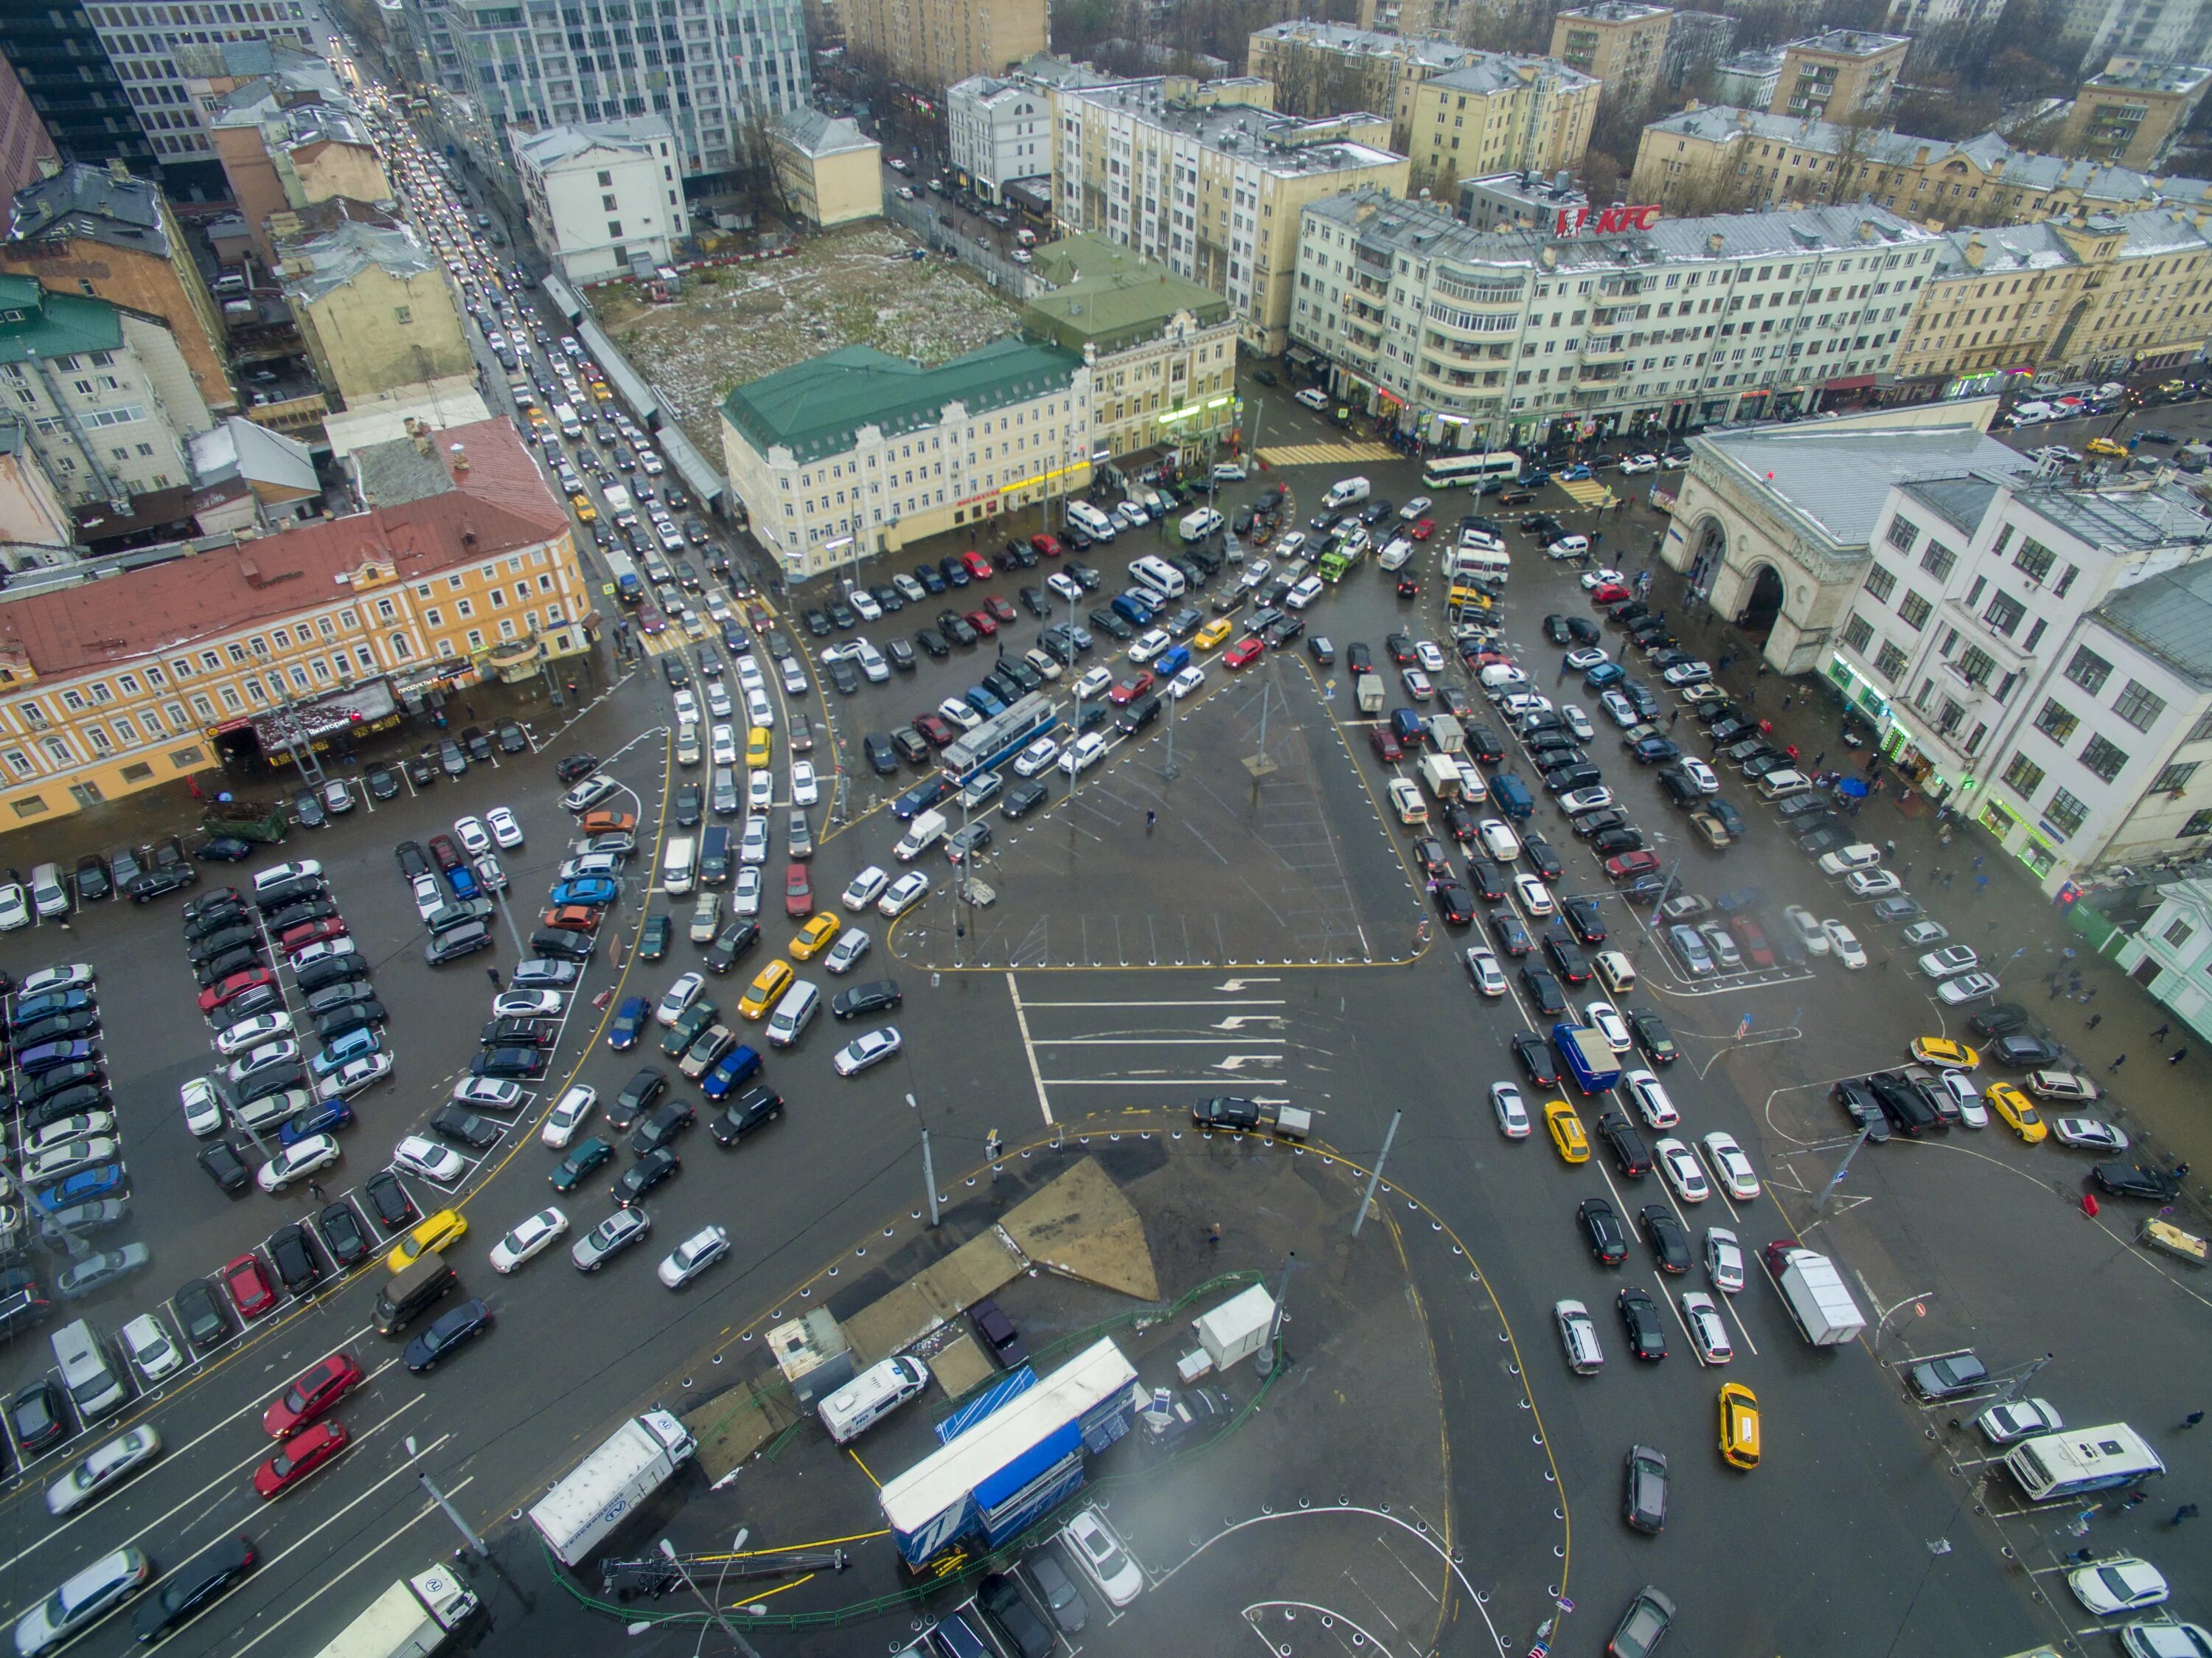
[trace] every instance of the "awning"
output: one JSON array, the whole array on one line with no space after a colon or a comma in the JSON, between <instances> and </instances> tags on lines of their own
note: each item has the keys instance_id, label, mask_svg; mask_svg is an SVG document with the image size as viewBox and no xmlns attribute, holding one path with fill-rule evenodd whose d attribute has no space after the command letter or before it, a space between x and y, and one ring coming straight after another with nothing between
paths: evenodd
<instances>
[{"instance_id":1,"label":"awning","mask_svg":"<svg viewBox=\"0 0 2212 1658\"><path fill-rule=\"evenodd\" d=\"M1825 382L1821 387L1823 391L1838 392L1868 388L1876 382L1876 375L1869 374L1862 375L1840 377Z\"/></svg>"}]
</instances>

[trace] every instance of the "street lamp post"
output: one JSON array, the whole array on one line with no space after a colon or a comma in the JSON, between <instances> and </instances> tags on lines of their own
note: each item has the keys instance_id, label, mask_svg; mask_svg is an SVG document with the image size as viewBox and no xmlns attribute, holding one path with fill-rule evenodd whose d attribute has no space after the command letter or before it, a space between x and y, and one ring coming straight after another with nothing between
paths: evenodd
<instances>
[{"instance_id":1,"label":"street lamp post","mask_svg":"<svg viewBox=\"0 0 2212 1658\"><path fill-rule=\"evenodd\" d=\"M417 1480L424 1491L445 1514L459 1533L471 1551L481 1559L489 1562L490 1557L486 1545L451 1502L435 1485L426 1472L419 1472ZM410 1436L404 1439L405 1448L410 1460L420 1454L415 1436Z\"/></svg>"},{"instance_id":2,"label":"street lamp post","mask_svg":"<svg viewBox=\"0 0 2212 1658\"><path fill-rule=\"evenodd\" d=\"M732 1641L737 1649L748 1658L761 1658L757 1650L724 1613L714 1600L709 1599L700 1588L671 1542L665 1538L659 1540L659 1549L663 1557L674 1566L686 1586L701 1602L711 1618ZM651 1624L629 1625L632 1633L641 1632ZM726 1575L729 1564L726 1561L723 1569ZM743 1541L744 1533L739 1533L739 1540Z\"/></svg>"}]
</instances>

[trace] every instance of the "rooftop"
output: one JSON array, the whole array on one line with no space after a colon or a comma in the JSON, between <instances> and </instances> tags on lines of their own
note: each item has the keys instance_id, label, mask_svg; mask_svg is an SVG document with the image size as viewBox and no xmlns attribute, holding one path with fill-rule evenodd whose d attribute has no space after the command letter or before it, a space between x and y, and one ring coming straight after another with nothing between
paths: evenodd
<instances>
[{"instance_id":1,"label":"rooftop","mask_svg":"<svg viewBox=\"0 0 2212 1658\"><path fill-rule=\"evenodd\" d=\"M2212 67L2116 58L2109 63L2105 70L2083 82L2081 91L2148 92L2179 95L2203 90L2212 76Z\"/></svg>"},{"instance_id":2,"label":"rooftop","mask_svg":"<svg viewBox=\"0 0 2212 1658\"><path fill-rule=\"evenodd\" d=\"M1011 72L1015 76L1062 89L1111 83L1116 77L1103 73L1091 64L1048 53L1037 53L1015 65Z\"/></svg>"},{"instance_id":3,"label":"rooftop","mask_svg":"<svg viewBox=\"0 0 2212 1658\"><path fill-rule=\"evenodd\" d=\"M131 176L119 162L102 168L79 163L60 164L54 173L27 185L14 198L8 235L10 241L84 239L164 259L170 257L160 187L155 181Z\"/></svg>"},{"instance_id":4,"label":"rooftop","mask_svg":"<svg viewBox=\"0 0 2212 1658\"><path fill-rule=\"evenodd\" d=\"M187 441L194 476L204 485L235 476L261 486L295 496L314 495L321 488L307 445L243 418L231 416Z\"/></svg>"},{"instance_id":5,"label":"rooftop","mask_svg":"<svg viewBox=\"0 0 2212 1658\"><path fill-rule=\"evenodd\" d=\"M1595 0L1592 3L1559 11L1556 15L1558 18L1614 24L1640 21L1656 16L1671 15L1669 8L1652 4L1640 3L1640 0Z\"/></svg>"},{"instance_id":6,"label":"rooftop","mask_svg":"<svg viewBox=\"0 0 2212 1658\"><path fill-rule=\"evenodd\" d=\"M2028 466L2021 455L1972 426L1900 429L1823 430L1818 422L1698 436L1691 445L1733 474L1743 487L1766 497L1809 529L1814 539L1838 551L1855 551L1869 545L1892 486L1977 475L2000 477ZM1954 496L1946 499L1953 511L1966 504Z\"/></svg>"},{"instance_id":7,"label":"rooftop","mask_svg":"<svg viewBox=\"0 0 2212 1658\"><path fill-rule=\"evenodd\" d=\"M2050 522L2109 554L2148 553L2179 546L2212 544L2212 521L2193 495L2172 482L2130 483L2085 487L2066 480L2022 485L2014 491L2017 500Z\"/></svg>"},{"instance_id":8,"label":"rooftop","mask_svg":"<svg viewBox=\"0 0 2212 1658\"><path fill-rule=\"evenodd\" d=\"M1384 33L1346 24L1314 21L1290 21L1253 31L1250 39L1279 40L1345 54L1399 58L1430 64L1453 66L1481 54L1474 49L1447 40Z\"/></svg>"},{"instance_id":9,"label":"rooftop","mask_svg":"<svg viewBox=\"0 0 2212 1658\"><path fill-rule=\"evenodd\" d=\"M1838 28L1832 28L1784 43L1784 52L1863 58L1910 47L1911 37Z\"/></svg>"},{"instance_id":10,"label":"rooftop","mask_svg":"<svg viewBox=\"0 0 2212 1658\"><path fill-rule=\"evenodd\" d=\"M651 156L656 144L673 143L673 131L665 117L653 115L623 119L550 126L518 140L514 147L519 159L540 172L597 149L608 149Z\"/></svg>"},{"instance_id":11,"label":"rooftop","mask_svg":"<svg viewBox=\"0 0 2212 1658\"><path fill-rule=\"evenodd\" d=\"M1103 353L1158 337L1177 313L1190 312L1202 326L1225 321L1232 313L1228 302L1203 285L1177 276L1134 251L1085 233L1061 238L1038 250L1036 268L1054 288L1032 299L1024 314L1026 326L1073 350L1089 342Z\"/></svg>"},{"instance_id":12,"label":"rooftop","mask_svg":"<svg viewBox=\"0 0 2212 1658\"><path fill-rule=\"evenodd\" d=\"M1082 363L1075 352L1016 337L999 340L930 369L862 344L843 347L732 389L723 401L722 417L760 452L779 445L791 448L803 463L851 448L861 427L875 426L891 435L935 424L946 405L957 402L971 413L1012 405L1067 387Z\"/></svg>"},{"instance_id":13,"label":"rooftop","mask_svg":"<svg viewBox=\"0 0 2212 1658\"><path fill-rule=\"evenodd\" d=\"M398 279L409 280L437 268L428 249L407 229L382 228L349 219L331 230L287 247L283 279L286 288L311 304L349 283L367 269L375 265Z\"/></svg>"},{"instance_id":14,"label":"rooftop","mask_svg":"<svg viewBox=\"0 0 2212 1658\"><path fill-rule=\"evenodd\" d=\"M876 143L851 122L809 108L785 112L775 119L775 134L812 159L877 148Z\"/></svg>"},{"instance_id":15,"label":"rooftop","mask_svg":"<svg viewBox=\"0 0 2212 1658\"><path fill-rule=\"evenodd\" d=\"M33 277L0 275L0 364L23 363L33 357L46 358L118 349L124 342L118 308L105 300L62 292L47 292Z\"/></svg>"},{"instance_id":16,"label":"rooftop","mask_svg":"<svg viewBox=\"0 0 2212 1658\"><path fill-rule=\"evenodd\" d=\"M316 523L226 549L0 601L0 644L23 649L37 673L49 678L98 669L187 645L327 601L347 590L339 580L373 564L389 564L403 581L567 537L567 518L507 421L495 420L438 435L440 443L465 442L467 470L457 474L443 450L442 488L425 487L403 503Z\"/></svg>"},{"instance_id":17,"label":"rooftop","mask_svg":"<svg viewBox=\"0 0 2212 1658\"><path fill-rule=\"evenodd\" d=\"M1431 83L1438 88L1486 94L1513 89L1543 78L1559 88L1570 90L1599 84L1596 79L1553 58L1483 52L1460 68L1432 78Z\"/></svg>"},{"instance_id":18,"label":"rooftop","mask_svg":"<svg viewBox=\"0 0 2212 1658\"><path fill-rule=\"evenodd\" d=\"M1237 103L1198 104L1165 100L1163 80L1154 78L1078 89L1071 97L1103 110L1140 113L1153 126L1192 138L1208 149L1232 151L1279 176L1297 176L1377 167L1403 159L1391 152L1334 135L1357 126L1389 127L1388 118L1368 112L1347 112L1310 119L1279 113L1268 108Z\"/></svg>"},{"instance_id":19,"label":"rooftop","mask_svg":"<svg viewBox=\"0 0 2212 1658\"><path fill-rule=\"evenodd\" d=\"M2204 688L2212 688L2212 558L2204 558L2125 588L2107 597L2093 613L2115 632L2132 641L2147 654Z\"/></svg>"}]
</instances>

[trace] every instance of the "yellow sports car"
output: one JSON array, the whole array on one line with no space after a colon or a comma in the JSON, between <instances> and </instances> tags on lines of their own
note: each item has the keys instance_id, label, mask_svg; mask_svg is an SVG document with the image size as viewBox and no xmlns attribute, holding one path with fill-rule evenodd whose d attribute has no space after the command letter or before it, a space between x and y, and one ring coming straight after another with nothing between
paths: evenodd
<instances>
[{"instance_id":1,"label":"yellow sports car","mask_svg":"<svg viewBox=\"0 0 2212 1658\"><path fill-rule=\"evenodd\" d=\"M1571 1106L1562 1099L1550 1101L1544 1107L1544 1116L1547 1127L1562 1159L1570 1164L1578 1164L1589 1159L1589 1148L1583 1128Z\"/></svg>"},{"instance_id":2,"label":"yellow sports car","mask_svg":"<svg viewBox=\"0 0 2212 1658\"><path fill-rule=\"evenodd\" d=\"M1978 1068L1981 1058L1976 1050L1947 1038L1935 1037L1916 1037L1910 1045L1911 1057L1916 1061L1944 1069L1972 1071Z\"/></svg>"},{"instance_id":3,"label":"yellow sports car","mask_svg":"<svg viewBox=\"0 0 2212 1658\"><path fill-rule=\"evenodd\" d=\"M2027 1144L2041 1143L2048 1133L2046 1125L2026 1095L2010 1083L1995 1082L1984 1090L1984 1102L2022 1138Z\"/></svg>"}]
</instances>

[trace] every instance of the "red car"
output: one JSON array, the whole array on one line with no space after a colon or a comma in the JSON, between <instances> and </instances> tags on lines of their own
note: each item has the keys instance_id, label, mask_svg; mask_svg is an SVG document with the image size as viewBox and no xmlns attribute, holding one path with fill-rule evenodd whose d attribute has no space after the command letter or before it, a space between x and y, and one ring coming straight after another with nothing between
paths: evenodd
<instances>
[{"instance_id":1,"label":"red car","mask_svg":"<svg viewBox=\"0 0 2212 1658\"><path fill-rule=\"evenodd\" d=\"M442 871L449 873L461 867L465 861L451 837L443 833L432 836L428 843L428 850Z\"/></svg>"},{"instance_id":2,"label":"red car","mask_svg":"<svg viewBox=\"0 0 2212 1658\"><path fill-rule=\"evenodd\" d=\"M1255 637L1248 636L1226 650L1223 658L1224 666L1232 670L1240 669L1256 660L1263 654L1265 647L1261 640Z\"/></svg>"},{"instance_id":3,"label":"red car","mask_svg":"<svg viewBox=\"0 0 2212 1658\"><path fill-rule=\"evenodd\" d=\"M913 722L914 730L933 747L942 749L956 740L957 734L948 722L936 713L927 713L915 718Z\"/></svg>"},{"instance_id":4,"label":"red car","mask_svg":"<svg viewBox=\"0 0 2212 1658\"><path fill-rule=\"evenodd\" d=\"M287 930L280 936L281 948L289 954L317 942L348 936L349 929L343 917L332 917Z\"/></svg>"},{"instance_id":5,"label":"red car","mask_svg":"<svg viewBox=\"0 0 2212 1658\"><path fill-rule=\"evenodd\" d=\"M975 581L988 581L994 572L990 560L976 551L971 549L961 553L961 560Z\"/></svg>"},{"instance_id":6,"label":"red car","mask_svg":"<svg viewBox=\"0 0 2212 1658\"><path fill-rule=\"evenodd\" d=\"M1017 620L1017 613L1012 604L1002 595L991 595L987 599L986 603L991 615L1001 623L1011 623Z\"/></svg>"},{"instance_id":7,"label":"red car","mask_svg":"<svg viewBox=\"0 0 2212 1658\"><path fill-rule=\"evenodd\" d=\"M340 1350L303 1372L284 1394L264 1410L263 1429L273 1438L281 1440L319 1418L365 1381L365 1373L349 1353Z\"/></svg>"},{"instance_id":8,"label":"red car","mask_svg":"<svg viewBox=\"0 0 2212 1658\"><path fill-rule=\"evenodd\" d=\"M1646 849L1613 856L1603 864L1607 875L1616 881L1630 879L1655 871L1660 867L1661 861L1656 852Z\"/></svg>"},{"instance_id":9,"label":"red car","mask_svg":"<svg viewBox=\"0 0 2212 1658\"><path fill-rule=\"evenodd\" d=\"M276 1455L256 1469L252 1480L256 1494L263 1500L273 1499L341 1452L349 1442L349 1432L342 1423L333 1421L313 1423L286 1442Z\"/></svg>"},{"instance_id":10,"label":"red car","mask_svg":"<svg viewBox=\"0 0 2212 1658\"><path fill-rule=\"evenodd\" d=\"M542 912L539 923L544 928L586 933L594 932L601 919L601 911L594 906L584 905L567 905Z\"/></svg>"},{"instance_id":11,"label":"red car","mask_svg":"<svg viewBox=\"0 0 2212 1658\"><path fill-rule=\"evenodd\" d=\"M998 631L998 621L988 609L980 608L966 613L964 619L983 637L993 637Z\"/></svg>"},{"instance_id":12,"label":"red car","mask_svg":"<svg viewBox=\"0 0 2212 1658\"><path fill-rule=\"evenodd\" d=\"M1118 682L1109 692L1109 700L1115 705L1126 705L1150 690L1155 682L1155 675L1149 669Z\"/></svg>"},{"instance_id":13,"label":"red car","mask_svg":"<svg viewBox=\"0 0 2212 1658\"><path fill-rule=\"evenodd\" d=\"M641 607L638 616L638 624L641 632L649 636L657 635L665 631L667 625L665 615L656 607L649 605Z\"/></svg>"},{"instance_id":14,"label":"red car","mask_svg":"<svg viewBox=\"0 0 2212 1658\"><path fill-rule=\"evenodd\" d=\"M1404 759L1402 746L1391 728L1384 724L1370 727L1370 744L1380 759L1387 763L1395 764Z\"/></svg>"},{"instance_id":15,"label":"red car","mask_svg":"<svg viewBox=\"0 0 2212 1658\"><path fill-rule=\"evenodd\" d=\"M1060 557L1063 551L1062 545L1056 537L1048 533L1033 534L1030 539L1030 546L1041 555L1046 557Z\"/></svg>"},{"instance_id":16,"label":"red car","mask_svg":"<svg viewBox=\"0 0 2212 1658\"><path fill-rule=\"evenodd\" d=\"M271 1312L276 1303L276 1294L259 1257L249 1253L229 1262L222 1270L223 1283L243 1320L250 1321Z\"/></svg>"},{"instance_id":17,"label":"red car","mask_svg":"<svg viewBox=\"0 0 2212 1658\"><path fill-rule=\"evenodd\" d=\"M198 999L200 1009L204 1013L211 1013L249 990L275 984L273 974L266 968L255 967L234 973L201 992Z\"/></svg>"},{"instance_id":18,"label":"red car","mask_svg":"<svg viewBox=\"0 0 2212 1658\"><path fill-rule=\"evenodd\" d=\"M1591 594L1591 602L1597 607L1627 600L1632 597L1629 589L1619 582L1607 582L1594 589Z\"/></svg>"},{"instance_id":19,"label":"red car","mask_svg":"<svg viewBox=\"0 0 2212 1658\"><path fill-rule=\"evenodd\" d=\"M1428 518L1423 518L1414 522L1409 533L1414 541L1425 541L1433 534L1436 527L1434 521Z\"/></svg>"},{"instance_id":20,"label":"red car","mask_svg":"<svg viewBox=\"0 0 2212 1658\"><path fill-rule=\"evenodd\" d=\"M807 863L794 862L787 864L785 901L787 917L802 918L811 915L814 908Z\"/></svg>"}]
</instances>

